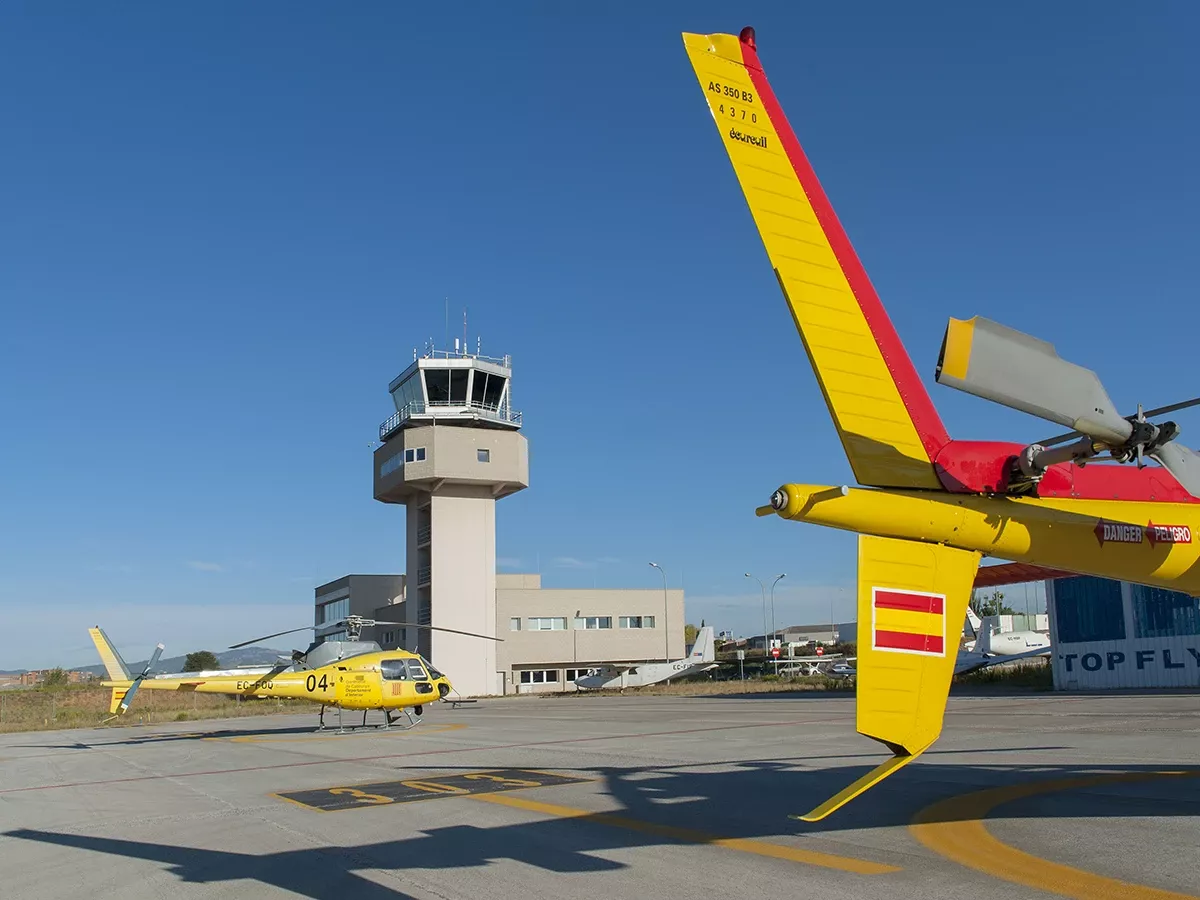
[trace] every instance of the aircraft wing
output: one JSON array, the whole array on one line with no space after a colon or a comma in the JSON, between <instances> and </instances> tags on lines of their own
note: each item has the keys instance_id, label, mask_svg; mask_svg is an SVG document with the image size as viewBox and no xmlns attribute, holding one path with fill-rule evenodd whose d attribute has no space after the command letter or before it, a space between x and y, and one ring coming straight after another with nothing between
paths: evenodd
<instances>
[{"instance_id":1,"label":"aircraft wing","mask_svg":"<svg viewBox=\"0 0 1200 900\"><path fill-rule=\"evenodd\" d=\"M961 675L976 671L999 664L1014 661L1033 658L1047 655L1051 649L1047 647L1041 647L1020 654L984 656L956 662L954 674Z\"/></svg>"},{"instance_id":2,"label":"aircraft wing","mask_svg":"<svg viewBox=\"0 0 1200 900\"><path fill-rule=\"evenodd\" d=\"M604 675L609 675L632 674L636 673L638 668L638 664L617 664L607 663L600 667L597 667L600 673Z\"/></svg>"}]
</instances>

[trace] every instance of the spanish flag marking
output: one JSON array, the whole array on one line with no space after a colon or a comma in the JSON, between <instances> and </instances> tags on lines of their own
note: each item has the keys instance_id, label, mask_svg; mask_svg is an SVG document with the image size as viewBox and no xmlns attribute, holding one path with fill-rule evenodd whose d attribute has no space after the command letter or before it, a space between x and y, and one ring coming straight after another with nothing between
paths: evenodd
<instances>
[{"instance_id":1,"label":"spanish flag marking","mask_svg":"<svg viewBox=\"0 0 1200 900\"><path fill-rule=\"evenodd\" d=\"M910 653L940 657L946 655L945 595L874 587L872 591L872 623L873 649L891 652Z\"/></svg>"}]
</instances>

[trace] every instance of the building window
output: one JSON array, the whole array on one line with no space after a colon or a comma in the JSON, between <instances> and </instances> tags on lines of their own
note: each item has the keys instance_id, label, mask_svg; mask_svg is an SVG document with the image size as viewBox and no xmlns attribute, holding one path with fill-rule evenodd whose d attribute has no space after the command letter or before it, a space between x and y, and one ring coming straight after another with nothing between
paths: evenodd
<instances>
[{"instance_id":1,"label":"building window","mask_svg":"<svg viewBox=\"0 0 1200 900\"><path fill-rule=\"evenodd\" d=\"M344 597L337 600L324 603L318 607L318 624L322 625L338 621L349 615L349 597Z\"/></svg>"},{"instance_id":2,"label":"building window","mask_svg":"<svg viewBox=\"0 0 1200 900\"><path fill-rule=\"evenodd\" d=\"M521 631L521 617L510 617L510 631Z\"/></svg>"},{"instance_id":3,"label":"building window","mask_svg":"<svg viewBox=\"0 0 1200 900\"><path fill-rule=\"evenodd\" d=\"M520 684L526 684L558 683L558 670L524 670L520 672Z\"/></svg>"},{"instance_id":4,"label":"building window","mask_svg":"<svg viewBox=\"0 0 1200 900\"><path fill-rule=\"evenodd\" d=\"M591 669L567 669L565 673L565 680L568 682L573 682L578 678L586 677L590 673Z\"/></svg>"},{"instance_id":5,"label":"building window","mask_svg":"<svg viewBox=\"0 0 1200 900\"><path fill-rule=\"evenodd\" d=\"M417 448L409 448L404 451L404 461L407 462L424 461L426 458L426 448L422 447Z\"/></svg>"},{"instance_id":6,"label":"building window","mask_svg":"<svg viewBox=\"0 0 1200 900\"><path fill-rule=\"evenodd\" d=\"M624 629L655 628L655 616L622 616L619 621L620 627Z\"/></svg>"},{"instance_id":7,"label":"building window","mask_svg":"<svg viewBox=\"0 0 1200 900\"><path fill-rule=\"evenodd\" d=\"M532 617L528 619L530 630L566 630L566 617Z\"/></svg>"},{"instance_id":8,"label":"building window","mask_svg":"<svg viewBox=\"0 0 1200 900\"><path fill-rule=\"evenodd\" d=\"M490 449L477 449L477 462L484 463L490 462Z\"/></svg>"},{"instance_id":9,"label":"building window","mask_svg":"<svg viewBox=\"0 0 1200 900\"><path fill-rule=\"evenodd\" d=\"M385 477L398 469L402 466L404 457L403 453L397 453L384 461L380 467L380 476Z\"/></svg>"},{"instance_id":10,"label":"building window","mask_svg":"<svg viewBox=\"0 0 1200 900\"><path fill-rule=\"evenodd\" d=\"M1140 638L1150 638L1200 634L1200 600L1185 593L1131 583L1131 597L1136 636Z\"/></svg>"},{"instance_id":11,"label":"building window","mask_svg":"<svg viewBox=\"0 0 1200 900\"><path fill-rule=\"evenodd\" d=\"M576 617L574 621L574 627L579 630L612 629L612 620L611 616L590 616L588 617Z\"/></svg>"},{"instance_id":12,"label":"building window","mask_svg":"<svg viewBox=\"0 0 1200 900\"><path fill-rule=\"evenodd\" d=\"M1122 640L1126 638L1123 605L1120 582L1091 576L1080 576L1057 579L1053 582L1053 588L1058 640L1062 643L1075 643L1095 641Z\"/></svg>"}]
</instances>

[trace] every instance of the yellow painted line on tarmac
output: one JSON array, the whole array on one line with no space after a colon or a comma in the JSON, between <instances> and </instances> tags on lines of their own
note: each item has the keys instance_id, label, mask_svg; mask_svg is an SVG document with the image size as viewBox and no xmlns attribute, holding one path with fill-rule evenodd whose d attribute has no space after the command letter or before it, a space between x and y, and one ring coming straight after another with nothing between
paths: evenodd
<instances>
[{"instance_id":1,"label":"yellow painted line on tarmac","mask_svg":"<svg viewBox=\"0 0 1200 900\"><path fill-rule=\"evenodd\" d=\"M469 727L466 723L445 723L438 725L432 725L415 729L402 729L396 727L390 731L382 729L362 730L340 734L332 733L327 734L315 732L310 734L274 737L269 734L257 735L242 735L230 737L216 735L205 737L204 740L244 743L269 743L306 742L326 740L343 740L353 737L377 736L398 733L436 734L459 730Z\"/></svg>"},{"instance_id":2,"label":"yellow painted line on tarmac","mask_svg":"<svg viewBox=\"0 0 1200 900\"><path fill-rule=\"evenodd\" d=\"M964 866L1008 882L1079 900L1199 900L1196 896L1135 884L1070 867L1023 852L996 839L986 828L983 819L999 805L1041 794L1165 778L1186 778L1200 776L1200 771L1159 771L1161 772L1106 774L1053 780L989 789L948 798L923 809L915 817L908 829L925 847Z\"/></svg>"},{"instance_id":3,"label":"yellow painted line on tarmac","mask_svg":"<svg viewBox=\"0 0 1200 900\"><path fill-rule=\"evenodd\" d=\"M897 867L858 859L780 845L754 839L726 838L696 830L642 821L615 814L592 811L531 800L509 794L492 793L471 795L470 799L560 818L575 818L655 836L688 843L714 845L741 852L863 875L887 874L902 871Z\"/></svg>"}]
</instances>

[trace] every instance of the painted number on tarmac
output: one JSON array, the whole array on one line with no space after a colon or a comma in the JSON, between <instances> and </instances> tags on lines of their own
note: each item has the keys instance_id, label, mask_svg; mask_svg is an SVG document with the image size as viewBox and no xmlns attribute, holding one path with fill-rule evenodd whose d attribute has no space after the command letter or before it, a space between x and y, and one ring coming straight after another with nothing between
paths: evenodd
<instances>
[{"instance_id":1,"label":"painted number on tarmac","mask_svg":"<svg viewBox=\"0 0 1200 900\"><path fill-rule=\"evenodd\" d=\"M444 798L586 782L593 779L517 769L502 769L480 772L429 778L413 779L281 793L276 796L309 808L322 811L335 811L393 804L440 797Z\"/></svg>"}]
</instances>

